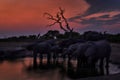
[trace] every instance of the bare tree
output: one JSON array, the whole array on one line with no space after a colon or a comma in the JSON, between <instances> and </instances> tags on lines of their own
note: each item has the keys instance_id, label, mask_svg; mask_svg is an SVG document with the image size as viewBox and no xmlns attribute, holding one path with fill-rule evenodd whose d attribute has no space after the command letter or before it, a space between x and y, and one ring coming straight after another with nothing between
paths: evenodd
<instances>
[{"instance_id":1,"label":"bare tree","mask_svg":"<svg viewBox=\"0 0 120 80\"><path fill-rule=\"evenodd\" d=\"M65 16L64 15L65 10L64 10L61 8L59 8L59 12L56 13L56 16L51 15L51 14L46 12L46 13L43 14L46 15L48 20L52 20L54 22L48 26L52 26L56 24L59 24L60 28L64 31L67 32L71 32L72 33L73 32L73 28L70 27L68 22ZM65 27L64 25L65 23Z\"/></svg>"}]
</instances>

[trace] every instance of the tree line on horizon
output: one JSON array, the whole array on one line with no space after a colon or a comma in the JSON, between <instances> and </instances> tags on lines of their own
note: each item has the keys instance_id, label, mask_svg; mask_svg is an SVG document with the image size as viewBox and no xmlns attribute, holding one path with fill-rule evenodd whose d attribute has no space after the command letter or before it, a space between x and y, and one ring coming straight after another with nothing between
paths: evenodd
<instances>
[{"instance_id":1,"label":"tree line on horizon","mask_svg":"<svg viewBox=\"0 0 120 80\"><path fill-rule=\"evenodd\" d=\"M48 32L42 35L39 34L35 35L23 35L16 37L18 36L16 36L5 38L0 39L0 42L9 41L21 41L19 42L26 41L38 41L42 39L42 40L55 39L65 39L70 38L69 36L69 34L71 34L70 32L66 32L62 34L63 33L61 33L57 30L49 30ZM89 32L96 33L94 34L100 33L101 34L105 34L106 39L111 42L116 43L120 43L120 33L116 34L104 33L93 31L87 31L82 34L81 34L78 32L74 32L76 31L72 32L72 36L71 38L77 39L83 39L85 34Z\"/></svg>"}]
</instances>

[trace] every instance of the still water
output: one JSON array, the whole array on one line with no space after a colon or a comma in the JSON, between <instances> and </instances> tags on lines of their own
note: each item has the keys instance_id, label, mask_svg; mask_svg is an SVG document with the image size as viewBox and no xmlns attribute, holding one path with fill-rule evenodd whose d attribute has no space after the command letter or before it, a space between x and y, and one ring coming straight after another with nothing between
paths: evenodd
<instances>
[{"instance_id":1,"label":"still water","mask_svg":"<svg viewBox=\"0 0 120 80\"><path fill-rule=\"evenodd\" d=\"M44 63L39 63L39 62L36 64L34 64L32 58L23 58L23 59L8 61L9 60L3 61L1 61L0 64L0 80L68 80L81 78L86 77L95 76L99 76L100 74L99 70L90 70L86 68L80 68L76 67L75 63L77 62L73 61L71 63L56 62L48 63L47 65L45 58L43 62ZM120 73L120 70L117 65L110 64L109 73L111 74L115 74Z\"/></svg>"}]
</instances>

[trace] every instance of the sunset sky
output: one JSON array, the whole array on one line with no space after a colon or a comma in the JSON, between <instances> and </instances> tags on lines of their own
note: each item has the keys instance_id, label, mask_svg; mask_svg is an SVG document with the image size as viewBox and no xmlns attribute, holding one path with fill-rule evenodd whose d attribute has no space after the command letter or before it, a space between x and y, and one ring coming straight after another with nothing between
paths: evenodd
<instances>
[{"instance_id":1,"label":"sunset sky","mask_svg":"<svg viewBox=\"0 0 120 80\"><path fill-rule=\"evenodd\" d=\"M66 10L64 15L65 15L69 22L71 27L73 27L75 31L77 31L81 33L85 31L91 30L100 31L106 31L110 33L120 33L120 0L0 0L0 37L5 37L19 35L37 34L39 33L43 34L47 32L49 30L56 30L54 29L60 30L57 24L52 27L47 27L51 22L51 21L46 19L45 16L42 15L46 12L52 13L50 14L54 15L58 12L59 9L58 8L60 7Z\"/></svg>"}]
</instances>

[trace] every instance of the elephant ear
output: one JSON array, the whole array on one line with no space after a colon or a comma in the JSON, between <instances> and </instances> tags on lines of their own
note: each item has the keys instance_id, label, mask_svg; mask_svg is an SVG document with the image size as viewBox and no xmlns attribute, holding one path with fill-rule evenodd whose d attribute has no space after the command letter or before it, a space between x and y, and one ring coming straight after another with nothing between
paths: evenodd
<instances>
[{"instance_id":1,"label":"elephant ear","mask_svg":"<svg viewBox=\"0 0 120 80\"><path fill-rule=\"evenodd\" d=\"M86 57L90 57L91 55L91 57L95 55L96 54L96 50L97 50L95 45L92 45L90 46L86 49L85 54Z\"/></svg>"}]
</instances>

